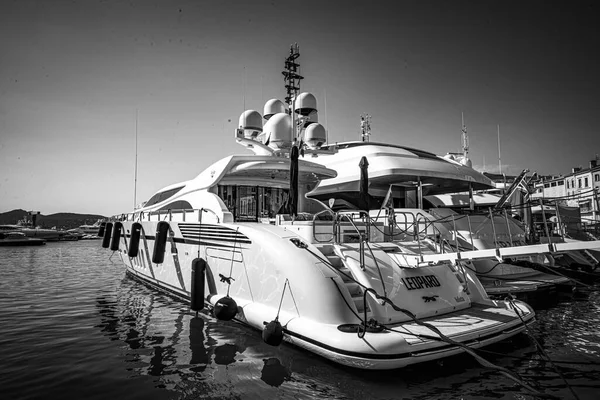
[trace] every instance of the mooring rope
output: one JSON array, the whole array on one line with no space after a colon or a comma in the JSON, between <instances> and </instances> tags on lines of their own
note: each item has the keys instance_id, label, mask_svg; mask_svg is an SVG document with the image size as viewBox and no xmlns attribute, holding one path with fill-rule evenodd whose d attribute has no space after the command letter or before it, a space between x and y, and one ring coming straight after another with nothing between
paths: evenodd
<instances>
[{"instance_id":1,"label":"mooring rope","mask_svg":"<svg viewBox=\"0 0 600 400\"><path fill-rule=\"evenodd\" d=\"M537 340L531 333L528 327L524 322L519 309L514 303L514 297L510 294L506 297L509 303L522 322L529 337L532 339L541 355L546 358L551 365L553 369L560 377L573 395L575 399L579 400L579 398L567 380L549 356Z\"/></svg>"}]
</instances>

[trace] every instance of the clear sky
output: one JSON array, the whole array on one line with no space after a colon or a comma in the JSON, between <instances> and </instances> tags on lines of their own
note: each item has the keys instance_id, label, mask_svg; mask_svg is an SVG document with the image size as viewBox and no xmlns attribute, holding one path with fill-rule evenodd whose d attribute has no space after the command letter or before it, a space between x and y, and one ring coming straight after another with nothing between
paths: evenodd
<instances>
[{"instance_id":1,"label":"clear sky","mask_svg":"<svg viewBox=\"0 0 600 400\"><path fill-rule=\"evenodd\" d=\"M0 0L0 212L23 208L49 214L61 211L110 215L132 210L134 191L136 109L138 114L138 160L137 203L169 184L193 178L211 163L229 154L246 152L233 141L233 131L244 108L261 111L265 100L284 97L283 62L293 42L299 43L303 91L313 92L319 103L319 118L329 131L329 142L359 139L360 114L372 115L372 139L419 148L440 154L460 150L461 111L465 114L474 168L497 173L499 124L503 173L517 174L523 167L544 174L568 173L575 166L584 166L600 152L600 67L599 4L593 1L558 2L532 1L253 1L95 0L54 1Z\"/></svg>"}]
</instances>

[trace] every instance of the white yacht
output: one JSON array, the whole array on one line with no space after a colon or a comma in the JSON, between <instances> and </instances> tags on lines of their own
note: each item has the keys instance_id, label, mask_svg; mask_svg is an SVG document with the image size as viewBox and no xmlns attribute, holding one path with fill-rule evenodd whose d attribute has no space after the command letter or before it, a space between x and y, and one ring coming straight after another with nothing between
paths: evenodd
<instances>
[{"instance_id":1,"label":"white yacht","mask_svg":"<svg viewBox=\"0 0 600 400\"><path fill-rule=\"evenodd\" d=\"M525 244L523 232L515 224L507 223L502 215L493 216L495 224L485 220L490 216L466 216L444 207L443 200L469 205L478 195L472 192L492 188L493 182L466 164L428 152L396 145L362 141L335 144L336 153L319 157L316 161L339 172L336 178L323 181L308 196L325 202L334 197L333 207L351 207L369 210L371 217L384 221L386 238L411 252L428 257L441 253L454 254L454 261L449 254L446 259L475 272L489 295L504 296L508 293L521 296L544 290L556 290L556 285L568 284L570 279L530 268L538 263L542 265L550 260L548 246L516 249L516 254L502 257L492 251L498 247L509 248ZM358 164L363 156L368 162L368 203L361 206L359 185L361 172ZM486 253L472 253L477 250L493 250ZM520 261L511 264L508 258ZM528 267L524 266L523 260L529 261ZM389 218L393 213L393 224Z\"/></svg>"},{"instance_id":2,"label":"white yacht","mask_svg":"<svg viewBox=\"0 0 600 400\"><path fill-rule=\"evenodd\" d=\"M197 311L206 306L221 320L235 320L261 331L264 341L275 346L285 341L344 365L366 369L391 369L448 356L503 340L523 331L534 319L534 311L524 302L491 300L474 273L445 260L426 261L385 238L383 222L373 221L364 213L339 209L336 198L314 200L315 188L323 182L337 179L336 171L317 163L320 157L338 150L324 148L325 128L318 123L315 98L310 93L299 94L298 49L293 46L284 73L288 89L287 106L275 98L266 103L263 115L251 110L242 113L235 140L253 153L229 156L211 165L193 179L171 185L160 190L140 208L114 217L104 225L102 245L118 253L130 276L190 303L191 309ZM298 153L315 156L310 162L298 157Z\"/></svg>"}]
</instances>

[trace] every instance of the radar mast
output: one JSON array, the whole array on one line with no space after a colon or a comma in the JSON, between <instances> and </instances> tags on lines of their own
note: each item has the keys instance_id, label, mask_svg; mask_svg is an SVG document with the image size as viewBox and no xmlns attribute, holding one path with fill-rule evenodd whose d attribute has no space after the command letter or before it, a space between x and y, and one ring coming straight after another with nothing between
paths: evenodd
<instances>
[{"instance_id":1,"label":"radar mast","mask_svg":"<svg viewBox=\"0 0 600 400\"><path fill-rule=\"evenodd\" d=\"M362 114L361 117L361 137L363 142L369 142L369 140L371 133L371 116L368 114Z\"/></svg>"},{"instance_id":2,"label":"radar mast","mask_svg":"<svg viewBox=\"0 0 600 400\"><path fill-rule=\"evenodd\" d=\"M464 120L464 113L461 112L462 126L461 134L462 140L463 159L468 161L469 142L468 138L467 129Z\"/></svg>"},{"instance_id":3,"label":"radar mast","mask_svg":"<svg viewBox=\"0 0 600 400\"><path fill-rule=\"evenodd\" d=\"M285 62L285 69L282 73L284 77L286 92L285 102L288 104L288 114L290 114L292 118L292 130L293 128L292 138L295 143L298 135L295 116L295 101L298 95L300 88L300 81L305 78L298 74L300 65L296 61L300 55L299 51L299 47L297 43L290 46L290 53Z\"/></svg>"}]
</instances>

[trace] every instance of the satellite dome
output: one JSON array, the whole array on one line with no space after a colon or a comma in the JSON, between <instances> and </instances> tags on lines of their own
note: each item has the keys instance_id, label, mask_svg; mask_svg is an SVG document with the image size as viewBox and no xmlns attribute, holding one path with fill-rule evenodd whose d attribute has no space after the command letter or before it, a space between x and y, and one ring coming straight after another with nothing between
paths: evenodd
<instances>
[{"instance_id":1,"label":"satellite dome","mask_svg":"<svg viewBox=\"0 0 600 400\"><path fill-rule=\"evenodd\" d=\"M270 99L265 103L264 108L264 116L265 120L269 120L274 114L281 113L285 113L286 109L285 104L281 101L277 99Z\"/></svg>"},{"instance_id":2,"label":"satellite dome","mask_svg":"<svg viewBox=\"0 0 600 400\"><path fill-rule=\"evenodd\" d=\"M270 117L264 126L264 144L265 144L275 149L283 149L290 148L292 143L292 125L291 116L286 113L276 113Z\"/></svg>"},{"instance_id":3,"label":"satellite dome","mask_svg":"<svg viewBox=\"0 0 600 400\"><path fill-rule=\"evenodd\" d=\"M325 143L326 139L326 131L323 125L316 123L312 123L306 128L304 136L304 140L307 145L310 149L316 149L321 147Z\"/></svg>"},{"instance_id":4,"label":"satellite dome","mask_svg":"<svg viewBox=\"0 0 600 400\"><path fill-rule=\"evenodd\" d=\"M318 113L316 110L312 112L307 116L305 118L303 126L305 128L312 124L318 123Z\"/></svg>"},{"instance_id":5,"label":"satellite dome","mask_svg":"<svg viewBox=\"0 0 600 400\"><path fill-rule=\"evenodd\" d=\"M472 168L472 161L468 158L463 158L460 162L461 164L466 166Z\"/></svg>"},{"instance_id":6,"label":"satellite dome","mask_svg":"<svg viewBox=\"0 0 600 400\"><path fill-rule=\"evenodd\" d=\"M246 110L240 115L239 122L239 126L244 132L244 137L253 139L260 134L263 130L262 121L262 117L257 111L253 110Z\"/></svg>"},{"instance_id":7,"label":"satellite dome","mask_svg":"<svg viewBox=\"0 0 600 400\"><path fill-rule=\"evenodd\" d=\"M455 158L453 154L448 153L442 157L446 159L449 160L455 160Z\"/></svg>"},{"instance_id":8,"label":"satellite dome","mask_svg":"<svg viewBox=\"0 0 600 400\"><path fill-rule=\"evenodd\" d=\"M304 92L299 95L296 99L294 105L295 109L294 111L299 114L303 116L307 116L313 112L317 112L317 102L315 96L308 92Z\"/></svg>"}]
</instances>

